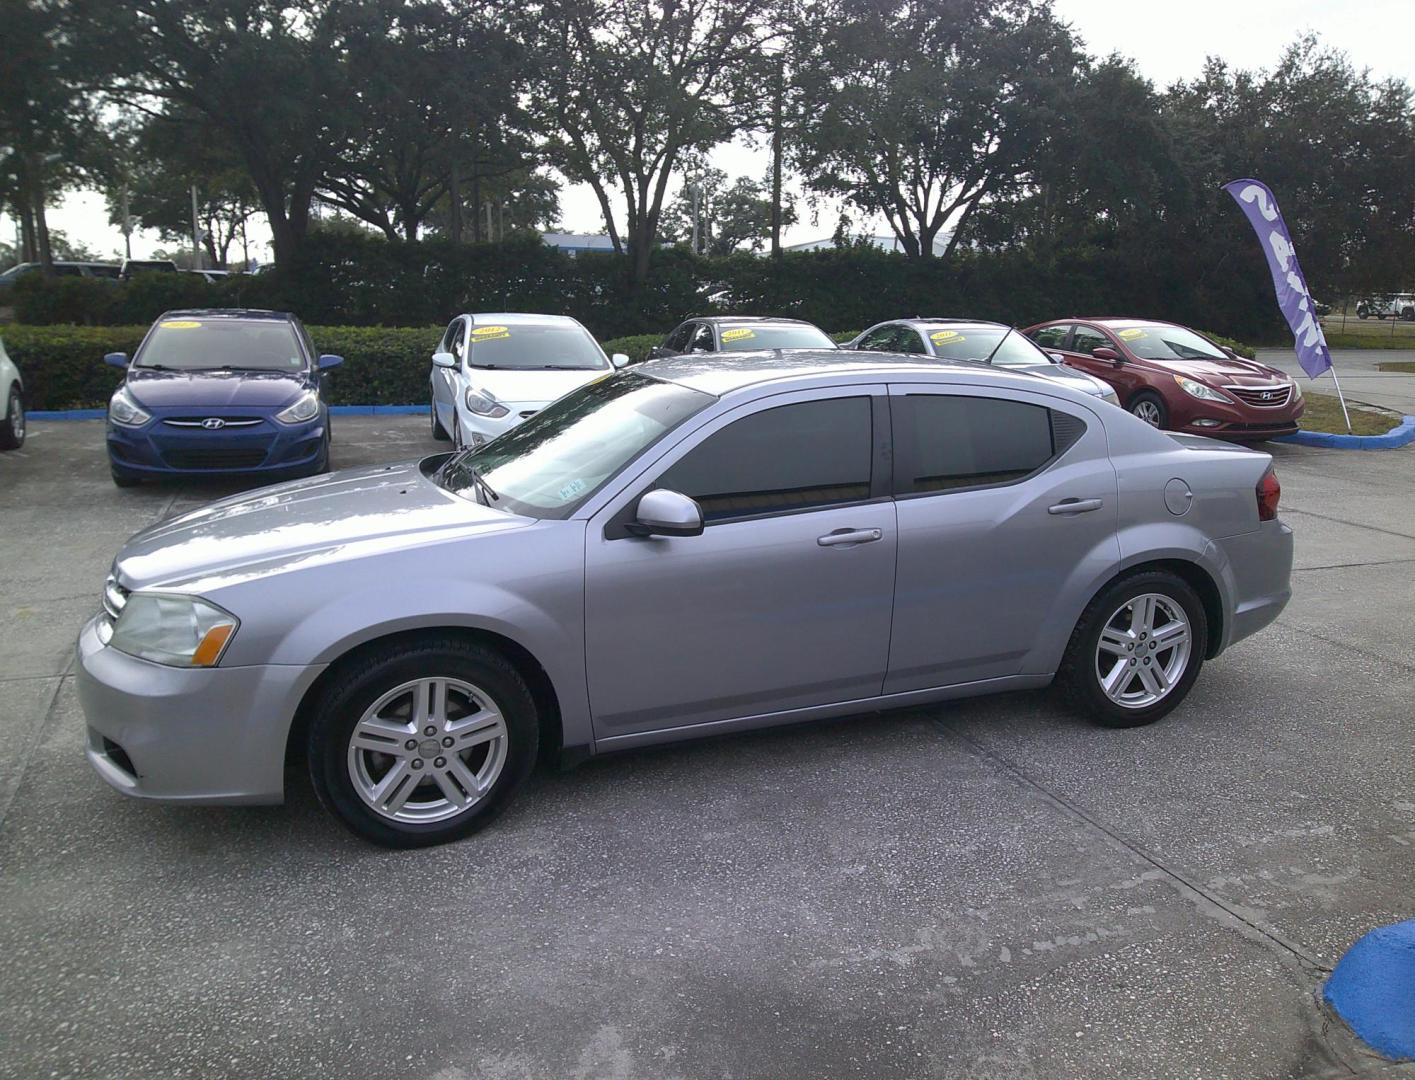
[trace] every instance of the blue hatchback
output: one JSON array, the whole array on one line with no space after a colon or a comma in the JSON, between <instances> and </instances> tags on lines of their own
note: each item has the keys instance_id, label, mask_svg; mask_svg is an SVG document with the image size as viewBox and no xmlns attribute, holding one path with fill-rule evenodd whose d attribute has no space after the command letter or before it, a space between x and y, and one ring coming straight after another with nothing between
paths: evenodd
<instances>
[{"instance_id":1,"label":"blue hatchback","mask_svg":"<svg viewBox=\"0 0 1415 1080\"><path fill-rule=\"evenodd\" d=\"M127 377L109 401L106 441L114 483L123 488L146 478L238 474L275 480L320 473L329 469L330 416L321 394L322 371L343 362L339 356L317 356L302 324L292 315L271 311L214 309L169 312L155 321L131 361L124 352L106 355L105 362L125 369Z\"/></svg>"}]
</instances>

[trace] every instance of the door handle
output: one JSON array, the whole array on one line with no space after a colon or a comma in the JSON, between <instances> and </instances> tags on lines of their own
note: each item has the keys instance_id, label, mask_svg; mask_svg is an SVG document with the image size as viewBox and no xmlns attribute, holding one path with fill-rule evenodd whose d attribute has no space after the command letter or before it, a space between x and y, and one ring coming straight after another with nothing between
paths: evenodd
<instances>
[{"instance_id":1,"label":"door handle","mask_svg":"<svg viewBox=\"0 0 1415 1080\"><path fill-rule=\"evenodd\" d=\"M824 547L844 545L853 545L874 542L882 539L882 530L878 528L869 529L841 529L817 538L818 545Z\"/></svg>"},{"instance_id":2,"label":"door handle","mask_svg":"<svg viewBox=\"0 0 1415 1080\"><path fill-rule=\"evenodd\" d=\"M1100 498L1084 499L1069 498L1048 508L1048 513L1052 515L1071 515L1093 511L1102 508L1103 502Z\"/></svg>"}]
</instances>

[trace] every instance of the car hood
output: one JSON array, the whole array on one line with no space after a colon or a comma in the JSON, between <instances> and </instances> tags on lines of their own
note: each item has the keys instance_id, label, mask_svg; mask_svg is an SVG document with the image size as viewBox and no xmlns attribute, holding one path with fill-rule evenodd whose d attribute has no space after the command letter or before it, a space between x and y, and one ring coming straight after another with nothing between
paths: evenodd
<instances>
[{"instance_id":1,"label":"car hood","mask_svg":"<svg viewBox=\"0 0 1415 1080\"><path fill-rule=\"evenodd\" d=\"M417 461L343 471L270 487L213 502L197 510L151 526L132 537L114 561L120 583L130 589L179 584L197 591L203 579L229 579L236 570L257 575L266 567L327 558L338 554L450 539L457 536L530 524L532 520L496 510L445 492L426 477Z\"/></svg>"},{"instance_id":2,"label":"car hood","mask_svg":"<svg viewBox=\"0 0 1415 1080\"><path fill-rule=\"evenodd\" d=\"M1037 364L1025 366L1013 366L1007 370L1017 370L1062 384L1093 396L1102 396L1110 390L1109 386L1086 373L1058 364Z\"/></svg>"},{"instance_id":3,"label":"car hood","mask_svg":"<svg viewBox=\"0 0 1415 1080\"><path fill-rule=\"evenodd\" d=\"M1232 385L1266 385L1276 382L1287 383L1289 377L1278 369L1250 360L1238 358L1222 360L1171 361L1143 359L1139 363L1215 386Z\"/></svg>"},{"instance_id":4,"label":"car hood","mask_svg":"<svg viewBox=\"0 0 1415 1080\"><path fill-rule=\"evenodd\" d=\"M466 377L469 385L478 389L488 391L499 401L509 404L548 403L579 387L611 373L612 369L568 370L529 369L524 370L469 368Z\"/></svg>"},{"instance_id":5,"label":"car hood","mask_svg":"<svg viewBox=\"0 0 1415 1080\"><path fill-rule=\"evenodd\" d=\"M132 397L142 406L152 408L175 407L276 407L291 403L305 390L314 386L312 378L305 372L263 371L159 371L130 367L125 384Z\"/></svg>"}]
</instances>

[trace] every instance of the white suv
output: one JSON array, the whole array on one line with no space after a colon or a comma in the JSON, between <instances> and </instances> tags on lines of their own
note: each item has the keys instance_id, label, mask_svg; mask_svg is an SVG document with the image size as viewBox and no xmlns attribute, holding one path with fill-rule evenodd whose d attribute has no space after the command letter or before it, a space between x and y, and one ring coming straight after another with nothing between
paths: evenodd
<instances>
[{"instance_id":1,"label":"white suv","mask_svg":"<svg viewBox=\"0 0 1415 1080\"><path fill-rule=\"evenodd\" d=\"M0 450L18 449L24 443L26 426L23 383L18 369L8 356L2 340L0 340L0 406L5 410L0 416Z\"/></svg>"},{"instance_id":2,"label":"white suv","mask_svg":"<svg viewBox=\"0 0 1415 1080\"><path fill-rule=\"evenodd\" d=\"M1371 296L1358 301L1356 311L1359 318L1364 320L1371 316L1382 320L1391 317L1415 322L1415 294L1402 293L1383 296Z\"/></svg>"}]
</instances>

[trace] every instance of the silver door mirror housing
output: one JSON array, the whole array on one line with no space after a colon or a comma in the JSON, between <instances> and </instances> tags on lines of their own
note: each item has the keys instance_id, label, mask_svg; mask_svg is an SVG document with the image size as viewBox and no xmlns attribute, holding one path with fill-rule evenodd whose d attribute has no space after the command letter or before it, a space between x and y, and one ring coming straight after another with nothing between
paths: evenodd
<instances>
[{"instance_id":1,"label":"silver door mirror housing","mask_svg":"<svg viewBox=\"0 0 1415 1080\"><path fill-rule=\"evenodd\" d=\"M640 536L658 535L683 537L696 536L703 532L704 524L701 508L694 500L678 492L666 489L655 489L643 494L638 503L634 520L629 526L629 531Z\"/></svg>"},{"instance_id":2,"label":"silver door mirror housing","mask_svg":"<svg viewBox=\"0 0 1415 1080\"><path fill-rule=\"evenodd\" d=\"M435 366L454 369L458 366L456 358L451 353L443 351L438 351L433 354L432 361Z\"/></svg>"},{"instance_id":3,"label":"silver door mirror housing","mask_svg":"<svg viewBox=\"0 0 1415 1080\"><path fill-rule=\"evenodd\" d=\"M611 363L617 369L621 369L629 365L630 361L630 357L626 354L617 352L611 356Z\"/></svg>"}]
</instances>

